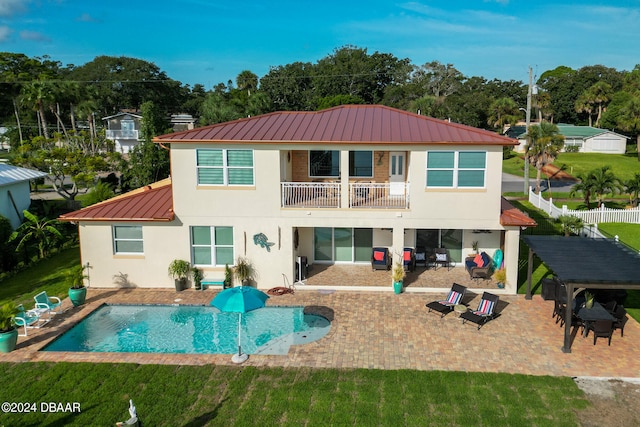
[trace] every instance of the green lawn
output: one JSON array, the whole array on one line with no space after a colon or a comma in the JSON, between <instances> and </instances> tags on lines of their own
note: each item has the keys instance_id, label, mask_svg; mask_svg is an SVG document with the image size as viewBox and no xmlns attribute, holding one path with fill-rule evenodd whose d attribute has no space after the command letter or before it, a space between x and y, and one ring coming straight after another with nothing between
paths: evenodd
<instances>
[{"instance_id":1,"label":"green lawn","mask_svg":"<svg viewBox=\"0 0 640 427\"><path fill-rule=\"evenodd\" d=\"M128 400L133 399L140 419L145 426L268 426L275 425L302 426L338 425L363 426L383 425L430 426L575 426L579 424L575 412L590 406L571 378L459 372L392 370L281 368L218 366L169 366L125 364L47 363L6 364L0 364L1 389L0 401L19 402L39 402L80 403L81 413L4 413L1 422L5 425L32 425L65 426L110 425L128 419Z\"/></svg>"},{"instance_id":2,"label":"green lawn","mask_svg":"<svg viewBox=\"0 0 640 427\"><path fill-rule=\"evenodd\" d=\"M28 307L32 307L34 303L33 296L44 290L51 296L57 296L61 298L67 298L68 288L63 284L64 272L71 267L80 263L79 246L65 249L58 254L49 258L40 261L21 272L13 276L0 281L0 304L4 303L11 300L17 304L21 303Z\"/></svg>"},{"instance_id":3,"label":"green lawn","mask_svg":"<svg viewBox=\"0 0 640 427\"><path fill-rule=\"evenodd\" d=\"M612 154L590 153L560 153L559 158L552 164L561 168L571 175L575 176L592 171L608 164L619 179L624 180L632 178L640 169L640 163L635 153L622 155ZM519 176L524 176L524 161L521 154L517 154L510 158L503 161L503 172ZM535 181L536 172L536 168L530 167L530 178Z\"/></svg>"}]
</instances>

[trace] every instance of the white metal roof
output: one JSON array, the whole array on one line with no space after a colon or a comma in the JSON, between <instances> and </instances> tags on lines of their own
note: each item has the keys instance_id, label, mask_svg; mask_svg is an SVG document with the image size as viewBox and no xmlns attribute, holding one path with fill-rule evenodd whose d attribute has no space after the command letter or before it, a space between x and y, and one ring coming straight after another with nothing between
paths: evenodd
<instances>
[{"instance_id":1,"label":"white metal roof","mask_svg":"<svg viewBox=\"0 0 640 427\"><path fill-rule=\"evenodd\" d=\"M0 186L8 185L33 179L44 177L49 174L35 170L0 163Z\"/></svg>"}]
</instances>

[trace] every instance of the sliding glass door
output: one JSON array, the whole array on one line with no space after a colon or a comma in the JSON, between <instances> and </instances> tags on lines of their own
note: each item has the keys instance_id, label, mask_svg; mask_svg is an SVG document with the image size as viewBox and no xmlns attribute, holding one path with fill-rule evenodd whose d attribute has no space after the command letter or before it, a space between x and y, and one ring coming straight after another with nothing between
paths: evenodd
<instances>
[{"instance_id":1,"label":"sliding glass door","mask_svg":"<svg viewBox=\"0 0 640 427\"><path fill-rule=\"evenodd\" d=\"M354 228L338 228L318 227L314 229L314 261L319 262L338 262L342 263L357 262L369 262L371 257L372 241L372 229Z\"/></svg>"}]
</instances>

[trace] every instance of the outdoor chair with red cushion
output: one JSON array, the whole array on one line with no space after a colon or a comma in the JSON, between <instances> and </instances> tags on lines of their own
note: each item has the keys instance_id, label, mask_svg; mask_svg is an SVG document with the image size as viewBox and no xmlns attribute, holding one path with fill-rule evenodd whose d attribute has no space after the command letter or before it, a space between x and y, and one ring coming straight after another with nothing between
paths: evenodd
<instances>
[{"instance_id":1,"label":"outdoor chair with red cushion","mask_svg":"<svg viewBox=\"0 0 640 427\"><path fill-rule=\"evenodd\" d=\"M429 309L428 312L435 311L440 312L441 318L443 317L454 309L455 305L461 304L467 289L466 287L456 283L454 283L446 299L442 300L433 301L426 304L426 307Z\"/></svg>"},{"instance_id":2,"label":"outdoor chair with red cushion","mask_svg":"<svg viewBox=\"0 0 640 427\"><path fill-rule=\"evenodd\" d=\"M476 311L467 311L460 316L463 320L463 324L469 321L477 324L477 328L478 330L489 321L495 318L495 310L499 300L499 296L486 292L484 292Z\"/></svg>"},{"instance_id":3,"label":"outdoor chair with red cushion","mask_svg":"<svg viewBox=\"0 0 640 427\"><path fill-rule=\"evenodd\" d=\"M405 247L403 253L403 264L405 271L413 272L415 270L416 264L415 249L411 247Z\"/></svg>"},{"instance_id":4,"label":"outdoor chair with red cushion","mask_svg":"<svg viewBox=\"0 0 640 427\"><path fill-rule=\"evenodd\" d=\"M373 270L389 270L391 266L391 257L388 248L384 247L373 247L372 252L371 265Z\"/></svg>"}]
</instances>

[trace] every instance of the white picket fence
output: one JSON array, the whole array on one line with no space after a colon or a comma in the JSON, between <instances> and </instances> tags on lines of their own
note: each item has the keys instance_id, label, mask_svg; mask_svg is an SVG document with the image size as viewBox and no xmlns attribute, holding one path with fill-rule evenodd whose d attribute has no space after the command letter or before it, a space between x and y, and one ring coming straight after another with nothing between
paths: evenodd
<instances>
[{"instance_id":1,"label":"white picket fence","mask_svg":"<svg viewBox=\"0 0 640 427\"><path fill-rule=\"evenodd\" d=\"M640 224L640 206L632 209L617 209L605 208L604 202L600 208L588 210L575 210L569 209L564 204L561 209L554 205L552 198L545 200L541 194L536 194L531 187L529 194L529 202L538 208L546 212L550 217L555 218L561 215L571 215L580 218L584 224L590 224L607 223L611 222Z\"/></svg>"}]
</instances>

